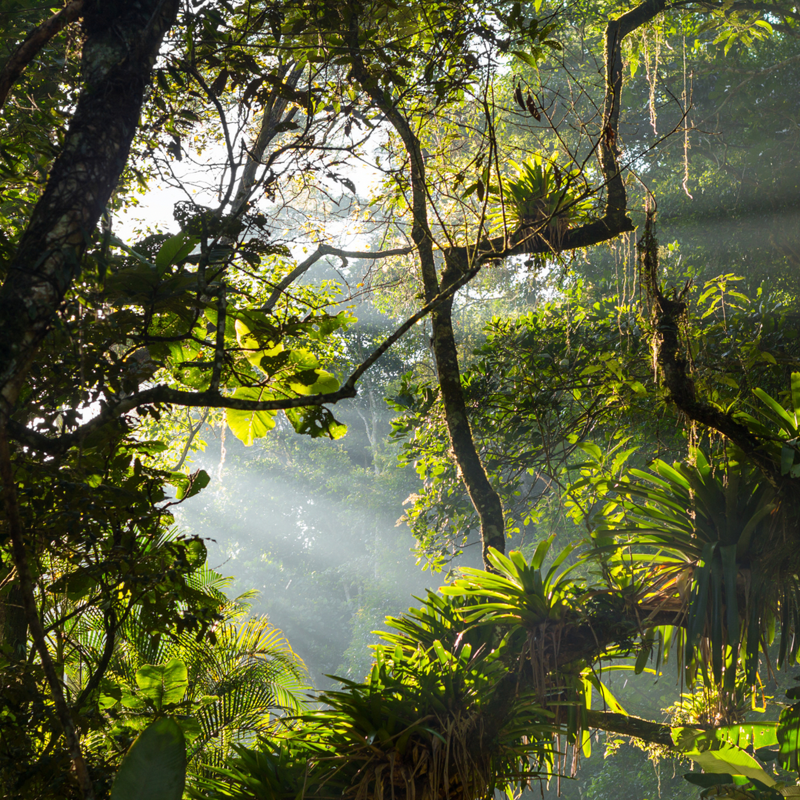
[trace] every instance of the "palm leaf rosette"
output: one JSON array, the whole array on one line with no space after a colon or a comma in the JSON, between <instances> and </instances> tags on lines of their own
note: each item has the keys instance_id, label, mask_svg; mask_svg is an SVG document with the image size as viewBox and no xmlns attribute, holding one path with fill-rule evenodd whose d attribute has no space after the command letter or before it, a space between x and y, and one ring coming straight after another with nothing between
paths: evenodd
<instances>
[{"instance_id":1,"label":"palm leaf rosette","mask_svg":"<svg viewBox=\"0 0 800 800\"><path fill-rule=\"evenodd\" d=\"M766 652L774 636L777 622L782 626L778 662L797 658L798 642L793 634L798 628L797 576L784 574L779 581L769 566L769 554L775 542L778 500L773 489L755 468L729 460L726 466L714 470L703 452L694 450L694 464L654 461L651 472L634 469L628 474L635 479L610 485L618 501L607 506L607 519L623 510L622 521L608 522L595 530L595 540L606 565L619 562L635 572L639 589L635 600L652 613L674 610L676 622L684 621L684 664L710 668L715 682L734 692L737 664L741 655L749 684L755 681L759 651Z\"/></svg>"},{"instance_id":2,"label":"palm leaf rosette","mask_svg":"<svg viewBox=\"0 0 800 800\"><path fill-rule=\"evenodd\" d=\"M469 568L460 569L461 577L441 589L442 594L470 601L460 612L467 625L506 629L510 638L523 634L524 644L516 648L530 666L531 685L539 703L555 709L555 722L562 722L561 708L565 706L568 741L577 742L579 729L585 728L586 690L578 671L557 670L562 633L567 625L568 614L574 622L576 612L580 613L581 599L585 592L583 582L569 577L580 561L564 568L565 561L576 549L575 545L566 546L545 568L545 561L550 554L554 535L537 545L529 562L520 551L512 551L506 556L491 548L488 557L493 572Z\"/></svg>"},{"instance_id":3,"label":"palm leaf rosette","mask_svg":"<svg viewBox=\"0 0 800 800\"><path fill-rule=\"evenodd\" d=\"M493 211L492 220L503 221L503 216L515 225L518 232L527 239L532 233L544 236L554 244L560 243L565 233L573 223L588 212L590 204L587 198L587 190L577 184L581 179L580 169L571 170L559 167L555 160L548 160L543 154L535 154L521 164L510 163L516 174L505 178L502 182L502 192L494 191L499 195L498 204L502 200L502 209Z\"/></svg>"},{"instance_id":4,"label":"palm leaf rosette","mask_svg":"<svg viewBox=\"0 0 800 800\"><path fill-rule=\"evenodd\" d=\"M539 707L532 694L519 697L513 672L514 702L508 702L509 679L507 643L488 627L466 628L457 613L462 601L429 594L422 607L401 618L387 620L392 631L383 634L384 644L376 646L376 661L364 683L343 680L341 690L323 692L317 697L327 707L285 720L281 730L260 737L257 747L237 747L237 757L214 778L197 785L203 797L295 799L299 796L319 798L353 798L357 800L398 798L473 800L494 795L494 791L526 786L532 778L551 775L553 759L551 714Z\"/></svg>"}]
</instances>

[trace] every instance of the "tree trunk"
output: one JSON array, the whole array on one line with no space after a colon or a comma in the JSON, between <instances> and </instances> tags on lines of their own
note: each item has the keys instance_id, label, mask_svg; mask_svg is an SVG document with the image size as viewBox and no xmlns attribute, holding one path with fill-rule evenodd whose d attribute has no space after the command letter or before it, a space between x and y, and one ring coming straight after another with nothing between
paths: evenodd
<instances>
[{"instance_id":1,"label":"tree trunk","mask_svg":"<svg viewBox=\"0 0 800 800\"><path fill-rule=\"evenodd\" d=\"M35 207L0 290L0 429L3 433L16 404L30 364L55 322L57 313L78 272L85 249L124 169L138 124L143 100L164 33L173 25L179 6L178 0L141 0L137 3L91 0L83 5L86 38L82 53L82 90L62 148L54 164L44 192ZM11 531L17 577L1 610L3 643L15 652L25 649L29 631L39 654L83 795L92 798L93 789L55 665L50 660L27 566L23 528L10 512L16 492L10 454L4 438L4 502Z\"/></svg>"},{"instance_id":2,"label":"tree trunk","mask_svg":"<svg viewBox=\"0 0 800 800\"><path fill-rule=\"evenodd\" d=\"M137 4L95 2L86 6L84 20L87 36L83 49L83 88L61 151L54 164L45 191L33 211L0 291L0 394L5 414L11 414L28 365L53 324L58 310L78 271L88 238L92 235L124 168L138 123L144 95L164 33L174 24L179 0L149 0Z\"/></svg>"}]
</instances>

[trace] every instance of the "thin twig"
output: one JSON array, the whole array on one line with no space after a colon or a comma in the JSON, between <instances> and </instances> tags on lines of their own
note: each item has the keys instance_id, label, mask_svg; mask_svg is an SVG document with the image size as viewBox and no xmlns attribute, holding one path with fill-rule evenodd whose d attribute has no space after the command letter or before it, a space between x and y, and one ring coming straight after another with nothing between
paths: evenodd
<instances>
[{"instance_id":1,"label":"thin twig","mask_svg":"<svg viewBox=\"0 0 800 800\"><path fill-rule=\"evenodd\" d=\"M321 243L314 252L298 265L285 277L279 282L264 305L261 310L267 312L271 311L285 290L296 280L311 268L320 258L330 255L340 258L368 259L373 260L396 255L406 255L413 251L411 247L382 251L345 251Z\"/></svg>"},{"instance_id":2,"label":"thin twig","mask_svg":"<svg viewBox=\"0 0 800 800\"><path fill-rule=\"evenodd\" d=\"M172 469L172 471L179 471L182 467L188 455L191 446L196 436L204 424L208 416L210 409L206 408L203 412L198 423L194 426L190 426L190 432L181 454L181 456L178 462Z\"/></svg>"}]
</instances>

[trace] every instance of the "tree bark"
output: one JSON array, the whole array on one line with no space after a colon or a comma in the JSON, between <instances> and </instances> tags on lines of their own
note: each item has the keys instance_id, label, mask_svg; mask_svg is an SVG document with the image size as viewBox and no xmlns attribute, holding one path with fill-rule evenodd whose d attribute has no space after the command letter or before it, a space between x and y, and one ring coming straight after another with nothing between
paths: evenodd
<instances>
[{"instance_id":1,"label":"tree bark","mask_svg":"<svg viewBox=\"0 0 800 800\"><path fill-rule=\"evenodd\" d=\"M601 136L598 144L601 166L606 189L606 203L603 217L566 233L557 247L536 232L527 241L509 243L505 237L482 240L472 245L447 248L444 252L445 266L440 284L437 274L432 235L428 219L428 191L421 145L409 122L365 64L358 43L358 15L351 8L349 42L353 66L352 73L398 133L409 156L413 221L411 234L418 251L426 301L449 288L468 271L477 270L487 261L525 252L551 253L588 246L611 239L635 228L627 214L627 196L619 160L618 128L623 80L622 42L625 36L648 22L664 10L666 0L646 0L642 4L607 24L605 36L605 64L606 86ZM476 446L462 389L457 349L452 324L452 299L435 309L432 315L432 342L447 428L458 471L480 520L484 564L488 566L486 555L490 547L505 552L504 514L500 497L489 480Z\"/></svg>"},{"instance_id":2,"label":"tree bark","mask_svg":"<svg viewBox=\"0 0 800 800\"><path fill-rule=\"evenodd\" d=\"M61 151L54 164L45 190L34 210L10 266L0 293L0 395L4 413L9 414L14 405L28 365L53 325L57 311L79 270L80 260L124 168L137 126L146 88L163 36L175 21L179 0L149 0L135 4L95 2L84 7L84 21L88 36L83 48L83 88Z\"/></svg>"},{"instance_id":3,"label":"tree bark","mask_svg":"<svg viewBox=\"0 0 800 800\"><path fill-rule=\"evenodd\" d=\"M657 363L661 371L664 386L668 389L671 401L688 419L719 432L741 449L758 468L773 487L780 490L786 482L781 474L780 465L765 451L759 438L729 413L723 412L697 395L695 383L689 372L680 337L681 322L687 309L683 291L668 298L662 291L658 269L657 240L655 234L655 212L649 211L643 235L638 244L642 278L652 310L652 319ZM790 492L796 487L792 484Z\"/></svg>"},{"instance_id":4,"label":"tree bark","mask_svg":"<svg viewBox=\"0 0 800 800\"><path fill-rule=\"evenodd\" d=\"M476 447L462 390L458 355L452 325L452 297L436 307L432 314L432 343L447 427L458 471L480 519L482 548L485 565L489 566L486 557L489 548L493 547L501 552L505 551L504 515L500 497L489 480ZM409 122L364 63L358 43L358 15L351 10L350 25L350 50L353 60L352 73L400 136L410 160L412 211L411 237L417 249L426 302L430 304L441 292L453 286L458 277L441 286L437 273L433 238L428 219L428 192L425 163L419 139Z\"/></svg>"},{"instance_id":5,"label":"tree bark","mask_svg":"<svg viewBox=\"0 0 800 800\"><path fill-rule=\"evenodd\" d=\"M4 625L4 635L24 636L29 631L41 662L83 796L93 798L93 788L60 680L48 650L33 591L24 532L19 516L6 431L29 365L54 324L59 308L79 271L81 258L124 168L138 124L143 99L163 37L176 20L179 0L146 0L136 3L88 1L82 4L86 37L82 53L82 91L59 155L55 161L44 192L35 207L0 290L0 459L6 520L11 537L16 577L15 591L23 606L26 624ZM9 604L3 612L6 623L15 607ZM14 650L24 646L24 641L7 642Z\"/></svg>"},{"instance_id":6,"label":"tree bark","mask_svg":"<svg viewBox=\"0 0 800 800\"><path fill-rule=\"evenodd\" d=\"M618 713L589 710L587 714L587 721L590 728L629 736L643 740L647 742L677 749L672 738L671 727L664 723L658 723L636 717Z\"/></svg>"},{"instance_id":7,"label":"tree bark","mask_svg":"<svg viewBox=\"0 0 800 800\"><path fill-rule=\"evenodd\" d=\"M4 583L8 578L12 578L4 596L0 601L0 647L7 646L8 657L18 663L23 663L27 655L26 645L28 629L19 582L10 575L15 568L11 567L2 571L3 578L0 583Z\"/></svg>"}]
</instances>

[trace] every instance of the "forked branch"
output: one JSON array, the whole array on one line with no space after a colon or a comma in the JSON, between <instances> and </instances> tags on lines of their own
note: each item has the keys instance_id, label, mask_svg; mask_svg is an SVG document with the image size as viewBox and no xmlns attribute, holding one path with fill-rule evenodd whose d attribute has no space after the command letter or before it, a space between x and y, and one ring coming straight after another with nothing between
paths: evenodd
<instances>
[{"instance_id":1,"label":"forked branch","mask_svg":"<svg viewBox=\"0 0 800 800\"><path fill-rule=\"evenodd\" d=\"M782 481L779 464L762 448L760 439L729 413L722 411L698 396L694 379L690 375L688 362L684 357L680 334L683 320L686 314L685 290L669 297L664 294L658 272L658 248L655 232L655 211L649 210L647 216L643 235L639 242L639 254L642 282L652 307L653 337L657 363L662 375L663 382L670 394L670 399L688 419L721 433L743 451L759 468L769 482L778 489Z\"/></svg>"}]
</instances>

